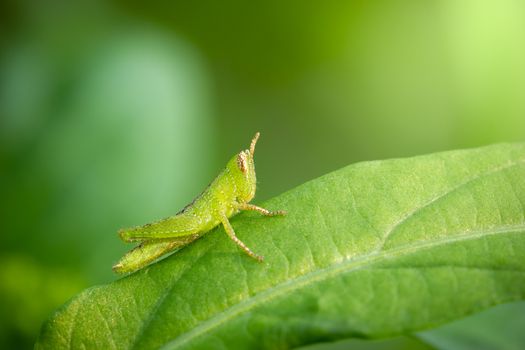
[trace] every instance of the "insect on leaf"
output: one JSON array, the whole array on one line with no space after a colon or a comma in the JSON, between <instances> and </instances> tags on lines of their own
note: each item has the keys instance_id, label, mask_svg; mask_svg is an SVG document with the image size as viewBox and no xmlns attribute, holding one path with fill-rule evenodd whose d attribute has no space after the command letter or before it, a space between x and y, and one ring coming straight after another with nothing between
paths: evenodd
<instances>
[{"instance_id":1,"label":"insect on leaf","mask_svg":"<svg viewBox=\"0 0 525 350\"><path fill-rule=\"evenodd\" d=\"M230 159L225 168L205 190L191 203L174 216L156 222L133 228L120 230L119 235L124 242L141 242L138 246L126 254L118 263L113 266L113 270L118 273L126 273L133 272L142 268L164 255L179 249L192 242L219 224L223 225L228 236L247 254L257 260L262 261L263 257L252 252L237 236L228 219L242 210L254 210L266 216L285 215L284 211L272 211L247 203L255 197L256 185L256 180L254 160L255 146L260 134L256 133L250 145L249 149L242 151Z\"/></svg>"}]
</instances>

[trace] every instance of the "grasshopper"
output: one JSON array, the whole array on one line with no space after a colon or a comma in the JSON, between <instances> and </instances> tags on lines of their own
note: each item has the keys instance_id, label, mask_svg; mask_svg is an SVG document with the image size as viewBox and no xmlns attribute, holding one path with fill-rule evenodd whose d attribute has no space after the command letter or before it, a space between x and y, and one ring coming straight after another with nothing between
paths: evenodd
<instances>
[{"instance_id":1,"label":"grasshopper","mask_svg":"<svg viewBox=\"0 0 525 350\"><path fill-rule=\"evenodd\" d=\"M113 270L118 273L130 273L138 270L148 265L164 255L182 248L200 237L221 223L227 235L249 256L259 261L263 261L263 257L252 252L236 235L229 218L244 210L256 211L266 216L285 215L285 211L271 211L248 203L254 198L256 190L256 178L254 162L255 146L260 135L258 131L251 141L250 148L242 151L231 158L224 169L201 194L174 216L141 226L119 230L119 236L125 242L140 242L139 245L124 255L118 263L113 266Z\"/></svg>"}]
</instances>

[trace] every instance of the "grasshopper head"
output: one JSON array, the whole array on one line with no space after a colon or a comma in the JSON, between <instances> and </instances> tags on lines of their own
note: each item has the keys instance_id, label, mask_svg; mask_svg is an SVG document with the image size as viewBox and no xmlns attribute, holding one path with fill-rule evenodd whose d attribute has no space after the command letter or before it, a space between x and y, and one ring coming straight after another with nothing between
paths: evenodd
<instances>
[{"instance_id":1,"label":"grasshopper head","mask_svg":"<svg viewBox=\"0 0 525 350\"><path fill-rule=\"evenodd\" d=\"M256 178L254 160L254 156L255 146L260 134L261 133L257 132L251 142L249 149L241 151L232 159L231 164L232 171L235 179L239 199L245 202L249 201L255 196L256 186Z\"/></svg>"}]
</instances>

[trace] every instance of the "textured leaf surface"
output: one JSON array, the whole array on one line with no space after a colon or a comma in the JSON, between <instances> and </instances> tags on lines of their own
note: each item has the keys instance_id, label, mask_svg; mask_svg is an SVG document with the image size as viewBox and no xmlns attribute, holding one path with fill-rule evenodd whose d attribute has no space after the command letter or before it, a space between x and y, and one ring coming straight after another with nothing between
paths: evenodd
<instances>
[{"instance_id":1,"label":"textured leaf surface","mask_svg":"<svg viewBox=\"0 0 525 350\"><path fill-rule=\"evenodd\" d=\"M36 348L156 349L207 348L287 348L316 341L354 337L380 338L429 328L503 302L525 299L525 144L505 144L470 150L447 152L405 159L368 162L352 165L304 184L263 204L270 209L286 209L290 214L284 218L268 218L249 213L236 216L232 222L240 238L267 259L262 265L247 257L227 238L222 228L217 229L178 253L129 277L84 291L52 316L42 329Z\"/></svg>"}]
</instances>

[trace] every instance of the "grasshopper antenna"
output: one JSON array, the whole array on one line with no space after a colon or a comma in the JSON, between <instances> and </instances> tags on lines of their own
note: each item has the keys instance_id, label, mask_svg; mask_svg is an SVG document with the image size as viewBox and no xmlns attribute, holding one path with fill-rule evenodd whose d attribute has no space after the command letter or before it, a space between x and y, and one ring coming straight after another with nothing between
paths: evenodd
<instances>
[{"instance_id":1,"label":"grasshopper antenna","mask_svg":"<svg viewBox=\"0 0 525 350\"><path fill-rule=\"evenodd\" d=\"M250 145L250 152L252 156L253 157L255 149L255 146L257 142L260 135L260 132L257 132L253 138Z\"/></svg>"}]
</instances>

